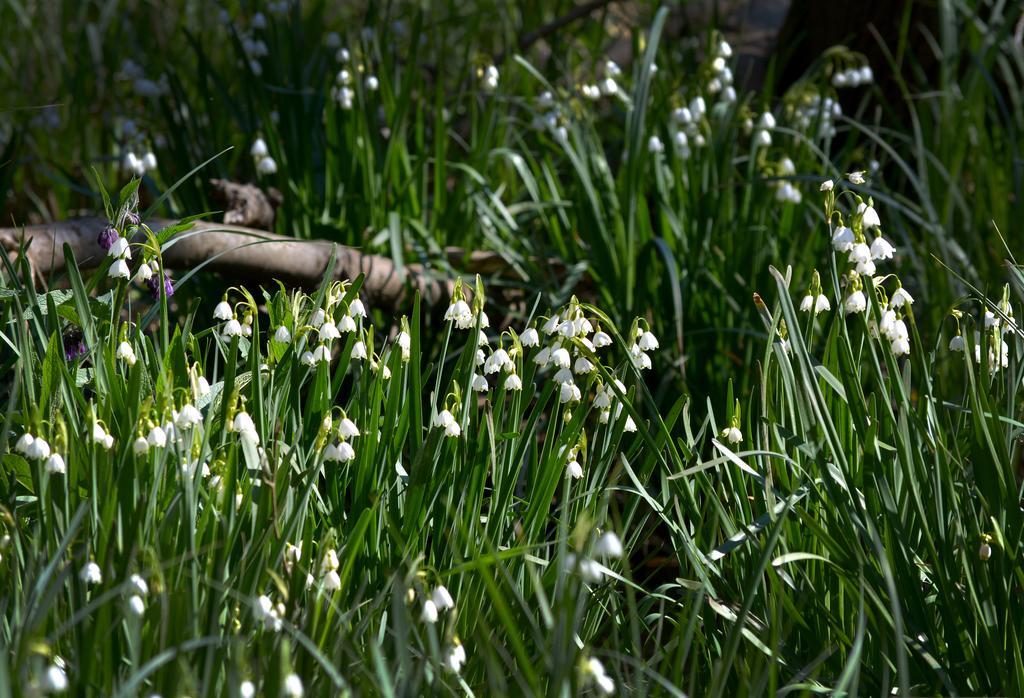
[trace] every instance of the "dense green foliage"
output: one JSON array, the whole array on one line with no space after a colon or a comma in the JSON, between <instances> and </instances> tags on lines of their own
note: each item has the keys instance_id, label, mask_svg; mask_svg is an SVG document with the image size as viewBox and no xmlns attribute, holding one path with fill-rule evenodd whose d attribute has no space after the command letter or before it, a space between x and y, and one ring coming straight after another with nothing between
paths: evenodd
<instances>
[{"instance_id":1,"label":"dense green foliage","mask_svg":"<svg viewBox=\"0 0 1024 698\"><path fill-rule=\"evenodd\" d=\"M572 3L373 4L368 11L275 1L257 8L179 2L173 8L101 1L0 5L0 24L25 29L0 67L14 101L0 116L0 198L16 222L103 210L123 241L97 271L71 270L40 293L16 253L0 272L0 575L0 696L59 689L85 695L248 695L338 695L474 694L478 695L859 693L1024 694L1020 410L1022 332L1013 319L1024 287L1013 230L1024 200L1016 133L1024 126L1024 57L1005 3L942 6L937 30L909 25L868 77L864 57L839 46L808 67L801 81L745 95L732 86L736 56L716 30L688 43L668 36L665 10L623 41L633 59L620 67L605 58L617 26L608 14L579 26L546 58L515 48L525 29L551 21ZM498 251L510 271L497 278L461 277L447 312L411 305L400 318L357 301L362 277L303 293L279 286L233 287L199 272L166 277L160 255L188 223L153 234L136 216L162 195L157 211L179 217L217 209L203 184L214 175L280 189L276 232L349 244L458 277L462 269L445 246ZM939 68L925 73L906 46L929 37ZM528 300L507 305L488 299L511 285Z\"/></svg>"}]
</instances>

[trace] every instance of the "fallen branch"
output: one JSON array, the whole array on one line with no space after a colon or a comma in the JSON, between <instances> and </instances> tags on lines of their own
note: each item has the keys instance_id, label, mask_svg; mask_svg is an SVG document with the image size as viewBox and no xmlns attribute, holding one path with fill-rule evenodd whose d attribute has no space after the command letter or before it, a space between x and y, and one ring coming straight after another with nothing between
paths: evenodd
<instances>
[{"instance_id":1,"label":"fallen branch","mask_svg":"<svg viewBox=\"0 0 1024 698\"><path fill-rule=\"evenodd\" d=\"M406 304L416 290L428 306L448 301L453 280L436 276L419 264L405 265L401 272L391 259L322 240L302 241L256 229L232 225L196 222L188 232L178 235L163 253L163 264L170 269L191 269L203 264L205 270L221 273L229 278L266 283L275 278L290 286L312 288L319 284L328 268L332 252L336 250L335 264L329 275L336 280L354 279L361 274L365 275L362 291L364 298L377 307L396 309ZM28 261L38 285L65 270L63 244L69 244L80 268L95 268L105 256L96 239L107 222L101 218L82 218L21 228L0 228L0 245L9 256L15 256L24 242ZM475 257L481 266L493 266L495 254L473 253L468 256L449 249L449 257L464 258L472 265ZM146 221L155 232L175 222L167 220Z\"/></svg>"},{"instance_id":2,"label":"fallen branch","mask_svg":"<svg viewBox=\"0 0 1024 698\"><path fill-rule=\"evenodd\" d=\"M224 212L222 221L226 224L237 225L266 230L274 227L275 212L284 199L278 189L270 188L267 192L253 184L235 182L223 179L211 179L208 184L211 198Z\"/></svg>"}]
</instances>

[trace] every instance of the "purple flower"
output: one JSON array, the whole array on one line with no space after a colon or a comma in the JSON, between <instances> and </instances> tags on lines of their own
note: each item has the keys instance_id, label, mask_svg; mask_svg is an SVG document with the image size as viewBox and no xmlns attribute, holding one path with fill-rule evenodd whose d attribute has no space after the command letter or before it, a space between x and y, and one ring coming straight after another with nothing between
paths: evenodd
<instances>
[{"instance_id":1,"label":"purple flower","mask_svg":"<svg viewBox=\"0 0 1024 698\"><path fill-rule=\"evenodd\" d=\"M152 299L155 301L159 300L160 295L159 282L159 277L156 274L145 281L149 289ZM170 298L174 293L174 288L173 281L168 273L164 271L164 295Z\"/></svg>"},{"instance_id":2,"label":"purple flower","mask_svg":"<svg viewBox=\"0 0 1024 698\"><path fill-rule=\"evenodd\" d=\"M84 337L80 329L76 327L67 332L64 337L65 358L69 363L78 359L85 355L88 349L84 341Z\"/></svg>"},{"instance_id":3,"label":"purple flower","mask_svg":"<svg viewBox=\"0 0 1024 698\"><path fill-rule=\"evenodd\" d=\"M126 219L129 224L137 226L140 225L141 221L139 215L135 212L130 211L126 213Z\"/></svg>"},{"instance_id":4,"label":"purple flower","mask_svg":"<svg viewBox=\"0 0 1024 698\"><path fill-rule=\"evenodd\" d=\"M113 226L108 224L100 233L97 239L97 242L104 252L108 252L112 246L120 236L117 230Z\"/></svg>"}]
</instances>

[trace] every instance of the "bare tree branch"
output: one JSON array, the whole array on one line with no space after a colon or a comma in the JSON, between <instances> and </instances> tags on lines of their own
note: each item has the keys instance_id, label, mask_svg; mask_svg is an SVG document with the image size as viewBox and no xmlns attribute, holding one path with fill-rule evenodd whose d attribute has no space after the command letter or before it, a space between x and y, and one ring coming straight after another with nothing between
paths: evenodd
<instances>
[{"instance_id":1,"label":"bare tree branch","mask_svg":"<svg viewBox=\"0 0 1024 698\"><path fill-rule=\"evenodd\" d=\"M204 263L204 269L222 274L233 279L266 282L276 278L287 285L310 288L318 285L327 270L332 251L336 249L336 259L329 277L340 280L365 275L362 293L369 302L379 307L394 309L406 305L415 290L420 293L425 304L432 305L447 301L451 292L452 279L438 277L418 264L405 265L401 272L391 259L322 240L302 241L256 229L232 225L196 222L189 231L175 237L162 255L165 266L172 269L190 269ZM0 245L8 255L15 255L24 241L27 246L26 255L38 283L65 270L63 244L69 244L80 266L87 269L98 266L105 256L96 239L107 222L101 218L81 218L21 228L0 228ZM448 250L449 257L465 259L471 267L476 261L483 267L493 266L496 255ZM146 221L155 232L175 223L168 220Z\"/></svg>"}]
</instances>

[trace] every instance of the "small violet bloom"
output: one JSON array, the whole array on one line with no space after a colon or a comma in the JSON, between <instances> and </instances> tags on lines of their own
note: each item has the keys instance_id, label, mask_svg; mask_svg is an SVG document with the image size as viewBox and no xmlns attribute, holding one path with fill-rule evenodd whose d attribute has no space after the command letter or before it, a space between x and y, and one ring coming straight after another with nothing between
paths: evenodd
<instances>
[{"instance_id":1,"label":"small violet bloom","mask_svg":"<svg viewBox=\"0 0 1024 698\"><path fill-rule=\"evenodd\" d=\"M115 241L120 237L118 231L111 225L107 225L100 233L96 241L104 252L109 252Z\"/></svg>"},{"instance_id":2,"label":"small violet bloom","mask_svg":"<svg viewBox=\"0 0 1024 698\"><path fill-rule=\"evenodd\" d=\"M145 281L149 289L152 299L155 301L159 300L160 295L159 282L158 277L154 275ZM164 295L169 298L173 295L175 290L173 281L168 273L164 271Z\"/></svg>"}]
</instances>

